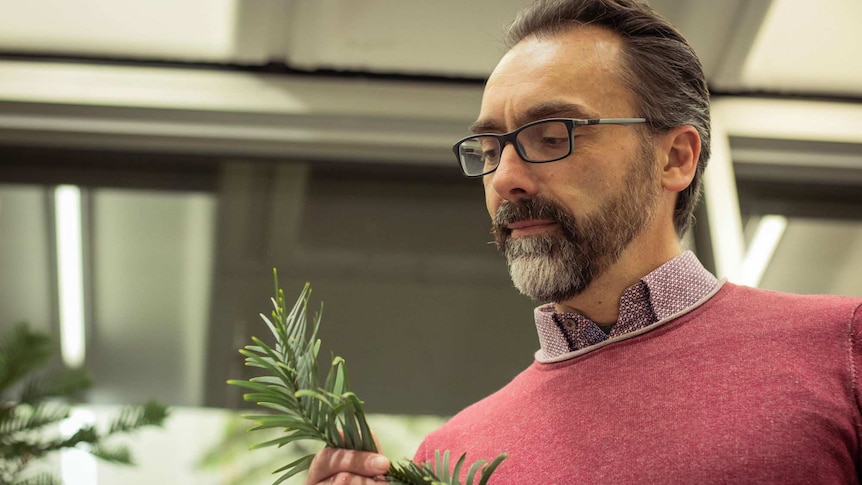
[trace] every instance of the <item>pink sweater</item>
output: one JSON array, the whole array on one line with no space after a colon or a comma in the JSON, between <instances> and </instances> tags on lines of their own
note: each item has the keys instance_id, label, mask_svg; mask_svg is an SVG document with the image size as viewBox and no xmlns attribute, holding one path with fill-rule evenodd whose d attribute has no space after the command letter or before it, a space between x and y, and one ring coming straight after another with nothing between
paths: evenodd
<instances>
[{"instance_id":1,"label":"pink sweater","mask_svg":"<svg viewBox=\"0 0 862 485\"><path fill-rule=\"evenodd\" d=\"M701 306L671 322L655 324L651 331L551 365L535 362L502 389L459 413L426 439L416 454L415 461L433 460L434 449L450 449L455 457L466 451L468 463L505 452L510 454L491 479L491 485L524 484L667 483L671 484L752 483L799 483L840 484L857 483L860 455L860 367L862 363L862 300L844 297L787 295L726 284L714 297Z\"/></svg>"}]
</instances>

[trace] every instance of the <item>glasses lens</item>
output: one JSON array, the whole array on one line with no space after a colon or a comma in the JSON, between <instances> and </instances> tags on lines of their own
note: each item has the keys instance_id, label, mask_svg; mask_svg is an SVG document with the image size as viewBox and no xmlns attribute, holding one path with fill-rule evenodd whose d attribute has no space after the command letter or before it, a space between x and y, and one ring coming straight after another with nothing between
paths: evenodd
<instances>
[{"instance_id":1,"label":"glasses lens","mask_svg":"<svg viewBox=\"0 0 862 485\"><path fill-rule=\"evenodd\" d=\"M500 149L498 140L494 137L484 136L476 136L463 141L459 147L459 156L462 167L466 175L475 176L484 174L494 169L498 165L500 154Z\"/></svg>"},{"instance_id":2,"label":"glasses lens","mask_svg":"<svg viewBox=\"0 0 862 485\"><path fill-rule=\"evenodd\" d=\"M567 125L561 121L547 121L528 126L517 134L517 141L527 161L534 162L543 162L557 160L566 156L570 153L570 135Z\"/></svg>"}]
</instances>

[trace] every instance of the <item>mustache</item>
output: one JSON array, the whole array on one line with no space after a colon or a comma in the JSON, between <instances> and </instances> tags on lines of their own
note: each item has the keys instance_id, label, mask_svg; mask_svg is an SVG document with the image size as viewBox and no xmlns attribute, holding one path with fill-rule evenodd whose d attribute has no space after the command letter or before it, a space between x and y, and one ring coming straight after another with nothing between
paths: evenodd
<instances>
[{"instance_id":1,"label":"mustache","mask_svg":"<svg viewBox=\"0 0 862 485\"><path fill-rule=\"evenodd\" d=\"M511 232L506 226L512 223L524 220L535 219L549 220L559 223L564 227L573 225L574 219L564 208L553 202L545 199L537 198L527 199L517 202L503 202L499 207L495 214L493 221L493 232L503 232L507 234Z\"/></svg>"},{"instance_id":2,"label":"mustache","mask_svg":"<svg viewBox=\"0 0 862 485\"><path fill-rule=\"evenodd\" d=\"M500 205L493 218L491 232L498 250L505 253L511 230L505 227L509 224L523 220L536 219L549 220L557 223L564 239L575 242L580 240L578 228L574 216L558 204L549 200L540 198L526 199L516 202L504 202Z\"/></svg>"}]
</instances>

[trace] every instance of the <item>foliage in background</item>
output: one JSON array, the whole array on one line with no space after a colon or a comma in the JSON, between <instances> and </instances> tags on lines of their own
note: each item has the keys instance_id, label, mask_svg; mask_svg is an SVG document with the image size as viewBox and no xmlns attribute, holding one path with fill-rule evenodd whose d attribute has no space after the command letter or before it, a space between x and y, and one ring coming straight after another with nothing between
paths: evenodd
<instances>
[{"instance_id":1,"label":"foliage in background","mask_svg":"<svg viewBox=\"0 0 862 485\"><path fill-rule=\"evenodd\" d=\"M317 358L321 343L317 336L322 314L322 304L309 329L307 308L311 287L306 283L290 313L285 305L284 292L278 287L277 276L274 271L275 295L271 319L261 316L275 338L274 348L257 337L252 337L254 344L240 350L247 366L264 369L265 375L246 380L230 380L229 384L240 386L250 391L244 394L244 399L268 409L269 413L246 416L258 424L251 430L282 429L282 435L259 444L255 448L286 445L306 440L319 442L329 447L377 452L363 408L363 403L350 389L344 359L334 356L326 377L321 381L317 365ZM438 452L433 463L416 464L408 461L394 463L385 477L389 482L410 485L443 484L460 485L460 475L465 462L465 455L460 456L454 466L450 466L449 451L442 454ZM486 484L490 476L506 455L500 455L488 465L481 459L468 468L465 485ZM282 474L274 483L276 485L309 468L315 453L309 453L273 472Z\"/></svg>"},{"instance_id":2,"label":"foliage in background","mask_svg":"<svg viewBox=\"0 0 862 485\"><path fill-rule=\"evenodd\" d=\"M69 417L70 408L64 401L77 396L93 384L86 372L80 369L60 368L45 370L56 351L50 335L30 330L23 322L8 330L0 339L0 485L49 485L61 483L57 477L48 472L28 473L28 467L51 452L76 447L85 449L98 458L120 464L132 464L131 454L126 446L106 443L107 438L120 434L128 433L145 426L161 426L167 414L166 407L155 402L124 408L104 431L91 425L83 427L70 436L62 436L56 428L59 423Z\"/></svg>"}]
</instances>

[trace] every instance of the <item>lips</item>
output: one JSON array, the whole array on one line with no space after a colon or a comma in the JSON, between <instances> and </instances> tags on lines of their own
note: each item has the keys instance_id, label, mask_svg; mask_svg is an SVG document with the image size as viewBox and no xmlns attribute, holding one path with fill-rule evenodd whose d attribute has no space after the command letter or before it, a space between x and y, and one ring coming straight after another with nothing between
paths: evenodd
<instances>
[{"instance_id":1,"label":"lips","mask_svg":"<svg viewBox=\"0 0 862 485\"><path fill-rule=\"evenodd\" d=\"M536 198L502 202L494 215L491 231L494 236L494 241L500 251L505 253L509 245L508 241L524 237L542 237L557 232L566 234L567 222L570 218L563 208L551 201L536 197Z\"/></svg>"},{"instance_id":2,"label":"lips","mask_svg":"<svg viewBox=\"0 0 862 485\"><path fill-rule=\"evenodd\" d=\"M529 219L510 223L505 226L510 232L511 236L515 237L537 233L544 232L557 225L556 221L545 219Z\"/></svg>"}]
</instances>

